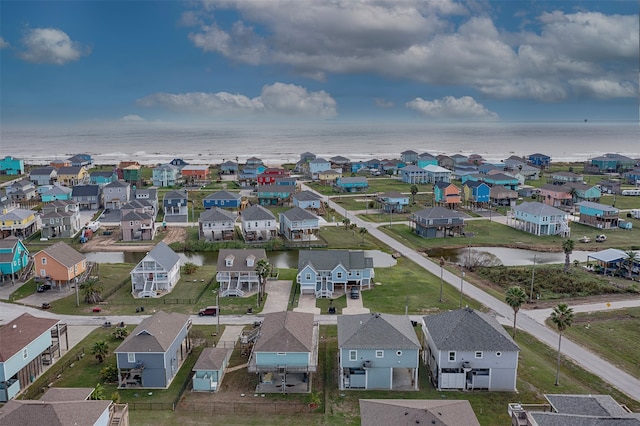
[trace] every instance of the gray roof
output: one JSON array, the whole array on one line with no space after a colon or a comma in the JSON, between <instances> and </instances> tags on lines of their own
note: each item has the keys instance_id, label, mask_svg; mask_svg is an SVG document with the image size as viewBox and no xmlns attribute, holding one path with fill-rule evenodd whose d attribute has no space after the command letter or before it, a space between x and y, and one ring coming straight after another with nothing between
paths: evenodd
<instances>
[{"instance_id":1,"label":"gray roof","mask_svg":"<svg viewBox=\"0 0 640 426\"><path fill-rule=\"evenodd\" d=\"M127 182L121 181L114 181L107 184L103 187L106 188L117 188L128 187L131 185Z\"/></svg>"},{"instance_id":2,"label":"gray roof","mask_svg":"<svg viewBox=\"0 0 640 426\"><path fill-rule=\"evenodd\" d=\"M0 214L0 220L5 221L16 221L14 220L22 221L26 219L31 216L36 214L35 210L30 210L18 208L11 210L6 213Z\"/></svg>"},{"instance_id":3,"label":"gray roof","mask_svg":"<svg viewBox=\"0 0 640 426\"><path fill-rule=\"evenodd\" d=\"M114 171L94 171L90 173L91 178L92 177L105 177L109 178L116 174Z\"/></svg>"},{"instance_id":4,"label":"gray roof","mask_svg":"<svg viewBox=\"0 0 640 426\"><path fill-rule=\"evenodd\" d=\"M246 209L241 212L241 218L244 220L275 220L275 216L270 211L263 207L259 205L254 205Z\"/></svg>"},{"instance_id":5,"label":"gray roof","mask_svg":"<svg viewBox=\"0 0 640 426\"><path fill-rule=\"evenodd\" d=\"M121 344L113 353L119 353L134 352L138 353L143 352L166 352L182 330L190 320L189 315L178 313L167 313L163 311L159 311L152 316L145 318L141 322Z\"/></svg>"},{"instance_id":6,"label":"gray roof","mask_svg":"<svg viewBox=\"0 0 640 426\"><path fill-rule=\"evenodd\" d=\"M128 202L121 207L121 210L130 209L138 209L153 208L153 204L147 199L135 199L133 200Z\"/></svg>"},{"instance_id":7,"label":"gray roof","mask_svg":"<svg viewBox=\"0 0 640 426\"><path fill-rule=\"evenodd\" d=\"M236 213L232 212L216 207L209 209L202 212L199 217L199 222L209 222L230 221L235 221L237 217Z\"/></svg>"},{"instance_id":8,"label":"gray roof","mask_svg":"<svg viewBox=\"0 0 640 426\"><path fill-rule=\"evenodd\" d=\"M192 369L192 371L204 370L206 371L219 370L223 368L225 360L228 358L233 350L232 348L226 348L208 347L203 349L200 355Z\"/></svg>"},{"instance_id":9,"label":"gray roof","mask_svg":"<svg viewBox=\"0 0 640 426\"><path fill-rule=\"evenodd\" d=\"M486 314L469 308L461 309L423 317L423 321L435 345L438 350L465 351L520 351L519 347L496 319Z\"/></svg>"},{"instance_id":10,"label":"gray roof","mask_svg":"<svg viewBox=\"0 0 640 426\"><path fill-rule=\"evenodd\" d=\"M56 195L64 195L72 193L73 189L71 188L58 185L53 185L51 189L50 189L41 195L53 196Z\"/></svg>"},{"instance_id":11,"label":"gray roof","mask_svg":"<svg viewBox=\"0 0 640 426\"><path fill-rule=\"evenodd\" d=\"M421 347L410 320L407 316L375 313L370 314L348 315L338 316L338 348L359 349L417 349Z\"/></svg>"},{"instance_id":12,"label":"gray roof","mask_svg":"<svg viewBox=\"0 0 640 426\"><path fill-rule=\"evenodd\" d=\"M18 244L20 240L16 237L14 236L8 236L8 237L1 239L0 240L0 249L12 249Z\"/></svg>"},{"instance_id":13,"label":"gray roof","mask_svg":"<svg viewBox=\"0 0 640 426\"><path fill-rule=\"evenodd\" d=\"M447 400L403 399L360 399L361 426L408 426L425 425L448 426L479 426L480 424L468 400Z\"/></svg>"},{"instance_id":14,"label":"gray roof","mask_svg":"<svg viewBox=\"0 0 640 426\"><path fill-rule=\"evenodd\" d=\"M250 271L254 271L258 260L263 259L267 259L266 251L263 249L221 249L219 252L217 262L217 272L226 271L241 271L245 272ZM234 257L233 258L232 266L226 266L226 259L230 256ZM247 259L253 256L254 258L253 266L247 266Z\"/></svg>"},{"instance_id":15,"label":"gray roof","mask_svg":"<svg viewBox=\"0 0 640 426\"><path fill-rule=\"evenodd\" d=\"M145 221L152 220L153 216L147 213L142 212L138 212L134 210L131 210L124 215L122 216L121 221Z\"/></svg>"},{"instance_id":16,"label":"gray roof","mask_svg":"<svg viewBox=\"0 0 640 426\"><path fill-rule=\"evenodd\" d=\"M160 241L145 257L141 262L150 257L163 267L167 271L171 270L175 264L180 262L180 258L167 244L162 241Z\"/></svg>"},{"instance_id":17,"label":"gray roof","mask_svg":"<svg viewBox=\"0 0 640 426\"><path fill-rule=\"evenodd\" d=\"M70 425L85 426L91 426L95 425L105 411L107 411L112 402L111 400L91 400L56 402L44 402L37 400L11 400L0 409L0 424L4 425L21 426L43 425L52 426L66 426Z\"/></svg>"},{"instance_id":18,"label":"gray roof","mask_svg":"<svg viewBox=\"0 0 640 426\"><path fill-rule=\"evenodd\" d=\"M58 173L56 168L47 166L48 167L43 167L34 169L29 172L30 176L48 176L52 174L52 172Z\"/></svg>"},{"instance_id":19,"label":"gray roof","mask_svg":"<svg viewBox=\"0 0 640 426\"><path fill-rule=\"evenodd\" d=\"M318 220L317 216L309 212L308 211L297 206L280 214L287 218L291 221L310 220Z\"/></svg>"},{"instance_id":20,"label":"gray roof","mask_svg":"<svg viewBox=\"0 0 640 426\"><path fill-rule=\"evenodd\" d=\"M259 352L310 352L313 350L314 314L310 313L287 311L266 314L262 323L259 336L254 347L254 351Z\"/></svg>"},{"instance_id":21,"label":"gray roof","mask_svg":"<svg viewBox=\"0 0 640 426\"><path fill-rule=\"evenodd\" d=\"M71 267L87 259L86 257L64 242L58 242L40 251L46 253L50 257L56 260L61 264L67 267Z\"/></svg>"},{"instance_id":22,"label":"gray roof","mask_svg":"<svg viewBox=\"0 0 640 426\"><path fill-rule=\"evenodd\" d=\"M519 211L537 216L564 216L568 214L561 210L543 203L537 202L523 202L512 209L516 211Z\"/></svg>"},{"instance_id":23,"label":"gray roof","mask_svg":"<svg viewBox=\"0 0 640 426\"><path fill-rule=\"evenodd\" d=\"M340 183L368 183L368 181L366 177L343 177L339 179Z\"/></svg>"},{"instance_id":24,"label":"gray roof","mask_svg":"<svg viewBox=\"0 0 640 426\"><path fill-rule=\"evenodd\" d=\"M640 419L628 416L624 418L616 417L609 417L587 416L564 414L546 412L537 412L533 411L529 413L536 423L537 426L640 426Z\"/></svg>"},{"instance_id":25,"label":"gray roof","mask_svg":"<svg viewBox=\"0 0 640 426\"><path fill-rule=\"evenodd\" d=\"M622 250L613 248L609 248L604 250L589 254L587 258L592 258L600 261L607 262L617 261L623 259L627 259L628 257L627 253Z\"/></svg>"},{"instance_id":26,"label":"gray roof","mask_svg":"<svg viewBox=\"0 0 640 426\"><path fill-rule=\"evenodd\" d=\"M72 175L70 174L76 175L80 173L80 171L84 168L81 166L67 166L65 167L60 167L58 170L58 174L61 175L67 174Z\"/></svg>"},{"instance_id":27,"label":"gray roof","mask_svg":"<svg viewBox=\"0 0 640 426\"><path fill-rule=\"evenodd\" d=\"M308 190L304 190L293 195L293 198L299 201L312 201L321 200L322 198L321 196L313 192Z\"/></svg>"},{"instance_id":28,"label":"gray roof","mask_svg":"<svg viewBox=\"0 0 640 426\"><path fill-rule=\"evenodd\" d=\"M97 185L73 185L72 195L73 197L82 196L95 196L99 195L100 191L100 187Z\"/></svg>"},{"instance_id":29,"label":"gray roof","mask_svg":"<svg viewBox=\"0 0 640 426\"><path fill-rule=\"evenodd\" d=\"M426 170L415 165L411 164L412 165L408 165L401 169L402 172L422 172L426 174Z\"/></svg>"},{"instance_id":30,"label":"gray roof","mask_svg":"<svg viewBox=\"0 0 640 426\"><path fill-rule=\"evenodd\" d=\"M242 198L242 196L238 193L226 191L222 190L224 191L218 191L214 193L210 194L203 198L206 200L230 200L228 199L238 200Z\"/></svg>"},{"instance_id":31,"label":"gray roof","mask_svg":"<svg viewBox=\"0 0 640 426\"><path fill-rule=\"evenodd\" d=\"M318 164L327 164L330 162L326 160L326 159L318 157L317 157L310 161L309 162L309 163Z\"/></svg>"},{"instance_id":32,"label":"gray roof","mask_svg":"<svg viewBox=\"0 0 640 426\"><path fill-rule=\"evenodd\" d=\"M164 196L163 200L172 199L188 199L188 195L186 191L182 191L174 190L173 191L167 192Z\"/></svg>"},{"instance_id":33,"label":"gray roof","mask_svg":"<svg viewBox=\"0 0 640 426\"><path fill-rule=\"evenodd\" d=\"M369 268L373 268L373 257L366 257L364 251L334 250L300 250L298 257L298 270L302 270L306 265L310 264L318 271L322 271L333 270L339 263L348 270L353 270Z\"/></svg>"},{"instance_id":34,"label":"gray roof","mask_svg":"<svg viewBox=\"0 0 640 426\"><path fill-rule=\"evenodd\" d=\"M438 219L461 218L469 218L466 214L439 206L423 209L414 213L414 216L425 219Z\"/></svg>"},{"instance_id":35,"label":"gray roof","mask_svg":"<svg viewBox=\"0 0 640 426\"><path fill-rule=\"evenodd\" d=\"M256 189L257 193L271 192L294 193L298 190L295 185L278 184L266 184L264 185L259 185Z\"/></svg>"},{"instance_id":36,"label":"gray roof","mask_svg":"<svg viewBox=\"0 0 640 426\"><path fill-rule=\"evenodd\" d=\"M95 388L64 388L52 387L47 390L42 396L39 400L49 402L72 401L78 401L87 400Z\"/></svg>"},{"instance_id":37,"label":"gray roof","mask_svg":"<svg viewBox=\"0 0 640 426\"><path fill-rule=\"evenodd\" d=\"M599 203L587 201L583 201L576 204L579 206L583 206L588 208L606 211L615 211L617 214L620 210L616 208L611 206Z\"/></svg>"},{"instance_id":38,"label":"gray roof","mask_svg":"<svg viewBox=\"0 0 640 426\"><path fill-rule=\"evenodd\" d=\"M545 394L545 397L551 404L558 413L595 416L618 416L628 414L610 395L579 395L557 394Z\"/></svg>"}]
</instances>

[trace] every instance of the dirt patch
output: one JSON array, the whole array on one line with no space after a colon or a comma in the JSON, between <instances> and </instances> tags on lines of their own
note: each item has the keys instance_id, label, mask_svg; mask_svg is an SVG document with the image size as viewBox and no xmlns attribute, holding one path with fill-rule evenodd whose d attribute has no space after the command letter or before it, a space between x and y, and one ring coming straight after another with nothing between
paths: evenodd
<instances>
[{"instance_id":1,"label":"dirt patch","mask_svg":"<svg viewBox=\"0 0 640 426\"><path fill-rule=\"evenodd\" d=\"M96 234L87 242L83 244L79 251L84 252L119 252L123 251L140 252L150 251L156 244L148 242L136 244L131 242L121 242L120 237L121 233L120 228L114 228L111 235L104 235L102 230ZM159 229L158 234L167 245L175 242L183 242L186 238L186 228L180 227L169 227L166 229Z\"/></svg>"}]
</instances>

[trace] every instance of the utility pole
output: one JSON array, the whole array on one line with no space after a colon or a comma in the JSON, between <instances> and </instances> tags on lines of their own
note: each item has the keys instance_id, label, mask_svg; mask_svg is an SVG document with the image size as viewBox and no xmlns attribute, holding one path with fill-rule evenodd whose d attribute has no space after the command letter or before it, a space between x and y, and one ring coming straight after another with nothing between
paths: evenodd
<instances>
[{"instance_id":1,"label":"utility pole","mask_svg":"<svg viewBox=\"0 0 640 426\"><path fill-rule=\"evenodd\" d=\"M463 265L461 262L460 267L461 273L460 292L460 299L459 306L460 310L462 308L463 294L464 273L463 269Z\"/></svg>"},{"instance_id":2,"label":"utility pole","mask_svg":"<svg viewBox=\"0 0 640 426\"><path fill-rule=\"evenodd\" d=\"M534 258L532 270L531 286L530 295L530 302L534 301L533 300L534 281L535 275L536 257L535 253L534 255Z\"/></svg>"},{"instance_id":3,"label":"utility pole","mask_svg":"<svg viewBox=\"0 0 640 426\"><path fill-rule=\"evenodd\" d=\"M216 304L217 310L216 308L217 313L217 317L216 334L219 334L220 322L220 313L219 296L219 292L217 292L216 295Z\"/></svg>"},{"instance_id":4,"label":"utility pole","mask_svg":"<svg viewBox=\"0 0 640 426\"><path fill-rule=\"evenodd\" d=\"M441 270L440 279L440 297L439 299L442 304L443 301L443 267L445 263L445 261L443 257L441 257L439 262Z\"/></svg>"}]
</instances>

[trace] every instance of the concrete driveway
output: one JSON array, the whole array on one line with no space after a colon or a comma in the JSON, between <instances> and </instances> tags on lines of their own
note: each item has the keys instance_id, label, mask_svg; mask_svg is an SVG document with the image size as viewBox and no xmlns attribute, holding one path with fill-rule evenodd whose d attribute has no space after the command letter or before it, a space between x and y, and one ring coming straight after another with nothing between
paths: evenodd
<instances>
[{"instance_id":1,"label":"concrete driveway","mask_svg":"<svg viewBox=\"0 0 640 426\"><path fill-rule=\"evenodd\" d=\"M269 280L266 285L266 291L268 295L263 308L262 313L263 314L286 311L288 307L289 300L292 283L291 281L277 280L273 281Z\"/></svg>"}]
</instances>

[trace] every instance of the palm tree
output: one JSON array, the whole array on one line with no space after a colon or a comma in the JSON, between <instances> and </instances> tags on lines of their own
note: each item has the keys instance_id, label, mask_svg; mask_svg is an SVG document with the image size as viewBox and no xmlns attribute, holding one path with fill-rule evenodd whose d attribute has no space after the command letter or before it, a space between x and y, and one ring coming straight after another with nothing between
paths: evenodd
<instances>
[{"instance_id":1,"label":"palm tree","mask_svg":"<svg viewBox=\"0 0 640 426\"><path fill-rule=\"evenodd\" d=\"M91 350L91 354L94 354L99 363L102 363L105 359L109 352L109 350L107 342L103 341L97 341L93 346Z\"/></svg>"},{"instance_id":2,"label":"palm tree","mask_svg":"<svg viewBox=\"0 0 640 426\"><path fill-rule=\"evenodd\" d=\"M526 302L527 296L523 289L518 286L513 286L508 288L505 294L505 300L508 305L513 308L514 314L513 337L515 340L516 332L516 322L517 314L521 306Z\"/></svg>"},{"instance_id":3,"label":"palm tree","mask_svg":"<svg viewBox=\"0 0 640 426\"><path fill-rule=\"evenodd\" d=\"M364 240L365 236L368 232L367 228L363 227L362 226L359 230L359 232L362 238L362 243L364 246Z\"/></svg>"},{"instance_id":4,"label":"palm tree","mask_svg":"<svg viewBox=\"0 0 640 426\"><path fill-rule=\"evenodd\" d=\"M418 188L417 185L413 184L410 188L410 191L412 195L412 203L415 204L415 197L418 192Z\"/></svg>"},{"instance_id":5,"label":"palm tree","mask_svg":"<svg viewBox=\"0 0 640 426\"><path fill-rule=\"evenodd\" d=\"M561 343L563 333L567 328L571 326L573 318L573 310L567 304L561 303L554 308L551 314L550 318L551 320L557 328L559 333L559 337L557 357L557 368L555 381L555 385L558 386L559 384L559 371L560 365Z\"/></svg>"},{"instance_id":6,"label":"palm tree","mask_svg":"<svg viewBox=\"0 0 640 426\"><path fill-rule=\"evenodd\" d=\"M344 223L345 229L346 230L347 230L351 222L350 219L345 217L342 221L343 225Z\"/></svg>"},{"instance_id":7,"label":"palm tree","mask_svg":"<svg viewBox=\"0 0 640 426\"><path fill-rule=\"evenodd\" d=\"M89 279L82 284L82 292L85 302L89 304L94 304L102 301L101 291L103 291L103 287L98 280L94 279Z\"/></svg>"},{"instance_id":8,"label":"palm tree","mask_svg":"<svg viewBox=\"0 0 640 426\"><path fill-rule=\"evenodd\" d=\"M569 272L570 264L570 256L574 248L574 240L570 239L565 239L562 244L562 248L565 254L565 259L564 272L567 273Z\"/></svg>"},{"instance_id":9,"label":"palm tree","mask_svg":"<svg viewBox=\"0 0 640 426\"><path fill-rule=\"evenodd\" d=\"M627 250L625 253L627 257L624 261L624 262L628 269L627 270L627 278L631 279L634 265L639 259L638 254L639 253L633 250Z\"/></svg>"},{"instance_id":10,"label":"palm tree","mask_svg":"<svg viewBox=\"0 0 640 426\"><path fill-rule=\"evenodd\" d=\"M265 290L266 279L269 275L271 271L271 266L267 259L262 258L258 260L256 264L255 271L259 278L260 283L259 296L259 302L262 300Z\"/></svg>"}]
</instances>

